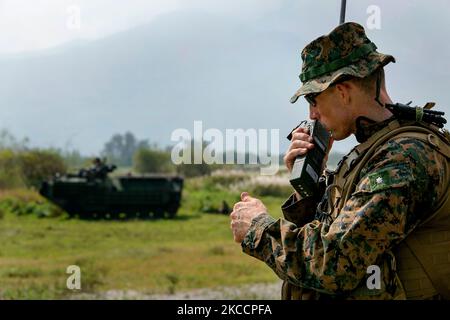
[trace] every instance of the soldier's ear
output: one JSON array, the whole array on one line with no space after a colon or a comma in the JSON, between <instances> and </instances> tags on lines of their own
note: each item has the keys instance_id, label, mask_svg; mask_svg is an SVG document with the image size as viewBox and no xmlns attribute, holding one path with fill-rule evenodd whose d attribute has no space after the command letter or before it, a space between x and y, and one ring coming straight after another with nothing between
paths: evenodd
<instances>
[{"instance_id":1,"label":"soldier's ear","mask_svg":"<svg viewBox=\"0 0 450 320\"><path fill-rule=\"evenodd\" d=\"M341 103L344 105L349 105L351 101L352 93L355 90L356 86L352 83L349 81L344 81L346 82L339 83L335 85L335 90Z\"/></svg>"}]
</instances>

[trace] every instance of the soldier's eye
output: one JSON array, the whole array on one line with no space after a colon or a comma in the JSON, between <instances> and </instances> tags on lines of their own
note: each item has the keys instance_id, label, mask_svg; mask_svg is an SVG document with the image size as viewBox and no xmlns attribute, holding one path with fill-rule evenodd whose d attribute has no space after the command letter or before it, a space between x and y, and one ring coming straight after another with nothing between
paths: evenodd
<instances>
[{"instance_id":1,"label":"soldier's eye","mask_svg":"<svg viewBox=\"0 0 450 320\"><path fill-rule=\"evenodd\" d=\"M317 97L319 93L311 93L309 94L308 94L304 96L307 102L313 107L315 107L317 103L316 102L315 98Z\"/></svg>"}]
</instances>

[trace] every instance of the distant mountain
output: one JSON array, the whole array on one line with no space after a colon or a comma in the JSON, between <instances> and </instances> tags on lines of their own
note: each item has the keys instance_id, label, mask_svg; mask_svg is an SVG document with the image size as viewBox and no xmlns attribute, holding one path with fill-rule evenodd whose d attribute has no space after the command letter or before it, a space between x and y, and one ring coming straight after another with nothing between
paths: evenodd
<instances>
[{"instance_id":1,"label":"distant mountain","mask_svg":"<svg viewBox=\"0 0 450 320\"><path fill-rule=\"evenodd\" d=\"M146 139L161 146L173 144L170 140L171 134L175 128L185 128L192 132L194 120L203 120L203 128L234 129L280 129L280 154L289 146L285 137L293 127L309 115L304 100L292 106L288 101L300 84L297 76L300 70L300 51L307 42L331 29L336 19L336 8L330 8L323 22L305 23L306 16L311 20L308 8L297 1L286 1L283 7L261 18L250 20L230 16L207 14L200 11L180 11L162 15L149 23L96 41L78 41L50 50L13 57L0 57L0 129L5 128L20 138L28 135L33 145L76 148L84 153L97 154L113 134L131 131L139 139ZM354 143L354 139L336 144L337 151L347 151ZM406 82L396 75L394 84L399 86ZM430 94L434 83L429 82Z\"/></svg>"},{"instance_id":2,"label":"distant mountain","mask_svg":"<svg viewBox=\"0 0 450 320\"><path fill-rule=\"evenodd\" d=\"M114 133L129 130L141 137L162 145L170 144L170 134L176 128L186 128L192 131L193 120L202 120L205 128L282 128L282 136L301 119L291 119L295 113L288 101L297 86L296 71L299 67L299 42L294 35L275 31L261 31L230 17L207 15L194 12L179 12L162 16L149 24L93 42L78 42L37 54L0 59L0 94L3 113L0 126L5 126L16 134L28 134L32 141L40 144L71 145L85 152L97 152Z\"/></svg>"}]
</instances>

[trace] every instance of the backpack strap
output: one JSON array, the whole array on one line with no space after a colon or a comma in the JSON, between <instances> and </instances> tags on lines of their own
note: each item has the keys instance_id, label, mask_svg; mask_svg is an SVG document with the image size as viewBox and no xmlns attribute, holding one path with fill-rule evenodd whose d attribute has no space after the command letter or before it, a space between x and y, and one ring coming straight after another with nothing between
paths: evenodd
<instances>
[{"instance_id":1,"label":"backpack strap","mask_svg":"<svg viewBox=\"0 0 450 320\"><path fill-rule=\"evenodd\" d=\"M395 128L386 134L386 130L382 130L379 132L365 143L360 145L361 149L360 154L364 154L354 169L347 173L345 171L341 174L345 180L342 187L342 192L338 207L338 214L357 185L356 179L357 180L363 168L364 168L378 148L392 138L403 137L409 137L418 139L432 146L437 151L443 155L448 159L450 159L450 142L446 141L443 141L443 136L439 135L431 129L419 126L397 126L398 122L395 120L393 125L385 128L386 129ZM446 199L441 199L439 203L443 202ZM364 146L369 143L370 147Z\"/></svg>"}]
</instances>

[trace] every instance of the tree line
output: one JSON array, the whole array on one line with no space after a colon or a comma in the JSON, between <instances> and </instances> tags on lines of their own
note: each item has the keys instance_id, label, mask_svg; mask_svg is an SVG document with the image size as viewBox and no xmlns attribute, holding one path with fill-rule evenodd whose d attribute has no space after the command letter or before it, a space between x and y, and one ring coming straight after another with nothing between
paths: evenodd
<instances>
[{"instance_id":1,"label":"tree line","mask_svg":"<svg viewBox=\"0 0 450 320\"><path fill-rule=\"evenodd\" d=\"M50 148L43 149L30 147L28 139L18 140L6 130L0 130L0 188L17 187L36 187L44 180L55 174L61 174L81 168L90 166L93 158L85 156L76 150L65 150ZM119 167L126 168L140 174L150 173L177 174L187 177L209 175L212 171L229 165L214 164L210 165L204 163L194 164L194 153L187 151L191 156L191 164L173 164L171 157L171 147L161 148L156 144L152 144L147 140L139 140L129 131L122 134L118 133L113 135L105 144L99 156L107 160L108 164L114 164ZM232 165L236 168L258 169L258 165ZM337 162L341 158L341 154L331 154L331 162ZM194 149L194 141L186 143L186 148ZM244 158L249 159L250 154L246 153ZM235 160L239 154L234 152ZM279 159L281 165L283 155Z\"/></svg>"},{"instance_id":2,"label":"tree line","mask_svg":"<svg viewBox=\"0 0 450 320\"><path fill-rule=\"evenodd\" d=\"M29 188L38 189L42 182L58 174L62 175L68 172L91 166L94 157L83 156L78 150L63 150L55 148L38 148L30 146L30 142L27 138L20 140L16 138L7 130L0 130L0 189ZM174 166L170 157L170 148L161 149L155 144L151 144L146 140L138 140L130 131L123 134L114 134L105 144L99 156L106 159L109 164L114 164L119 167L125 167L137 173L149 173L180 174L186 176L208 175L213 168L205 164L185 165Z\"/></svg>"}]
</instances>

